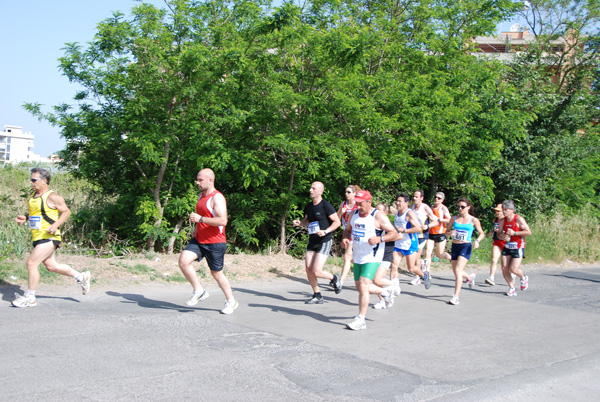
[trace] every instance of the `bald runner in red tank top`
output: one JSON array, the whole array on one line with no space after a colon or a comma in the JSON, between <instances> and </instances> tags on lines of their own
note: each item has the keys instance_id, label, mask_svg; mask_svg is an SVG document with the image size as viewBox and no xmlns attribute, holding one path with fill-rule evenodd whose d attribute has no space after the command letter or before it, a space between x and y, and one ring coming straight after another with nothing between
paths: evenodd
<instances>
[{"instance_id":1,"label":"bald runner in red tank top","mask_svg":"<svg viewBox=\"0 0 600 402\"><path fill-rule=\"evenodd\" d=\"M225 226L212 226L205 223L197 222L195 239L201 244L226 243ZM218 190L214 190L209 195L205 196L201 194L196 206L196 213L201 216L206 217L216 217L214 210L210 207L212 198L217 194L221 194Z\"/></svg>"}]
</instances>

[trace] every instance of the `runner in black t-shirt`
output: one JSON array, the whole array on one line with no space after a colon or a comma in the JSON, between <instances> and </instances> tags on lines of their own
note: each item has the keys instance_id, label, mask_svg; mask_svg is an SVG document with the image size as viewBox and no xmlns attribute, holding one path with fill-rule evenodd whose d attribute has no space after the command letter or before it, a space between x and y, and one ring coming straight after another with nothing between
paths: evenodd
<instances>
[{"instance_id":1,"label":"runner in black t-shirt","mask_svg":"<svg viewBox=\"0 0 600 402\"><path fill-rule=\"evenodd\" d=\"M298 220L293 221L293 226L308 226L309 240L307 247L305 259L305 265L308 279L313 290L313 296L304 303L309 304L323 304L323 299L319 287L318 278L330 280L330 284L338 294L341 289L341 284L339 276L322 270L324 266L331 249L332 243L332 237L331 233L337 229L341 223L336 211L334 207L328 202L322 198L324 187L323 183L319 182L314 182L311 186L309 193L313 201L307 204L304 211L305 215L302 221Z\"/></svg>"}]
</instances>

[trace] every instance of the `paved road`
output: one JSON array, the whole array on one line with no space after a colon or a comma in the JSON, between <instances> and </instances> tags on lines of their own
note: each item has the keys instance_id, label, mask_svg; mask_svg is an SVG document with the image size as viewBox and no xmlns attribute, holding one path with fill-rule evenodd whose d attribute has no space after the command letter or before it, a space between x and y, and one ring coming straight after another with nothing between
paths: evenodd
<instances>
[{"instance_id":1,"label":"paved road","mask_svg":"<svg viewBox=\"0 0 600 402\"><path fill-rule=\"evenodd\" d=\"M403 283L403 291L392 310L368 311L367 330L354 332L343 328L357 312L357 293L352 286L337 296L327 288L324 292L327 301L324 305L305 306L309 288L305 280L284 278L265 283L247 283L234 285L242 306L231 316L220 315L224 297L214 285L208 286L212 296L191 309L183 304L190 294L187 284L105 290L94 288L88 296L81 296L76 286L59 288L41 287L36 308L20 309L9 307L15 287L0 287L3 302L0 306L0 400L113 401L117 400L276 401L500 401L597 400L600 386L600 267L563 269L537 268L529 272L531 289L512 299L501 294L507 287L479 285L473 290L463 289L460 306L446 305L453 288L452 272L436 273L430 291Z\"/></svg>"}]
</instances>

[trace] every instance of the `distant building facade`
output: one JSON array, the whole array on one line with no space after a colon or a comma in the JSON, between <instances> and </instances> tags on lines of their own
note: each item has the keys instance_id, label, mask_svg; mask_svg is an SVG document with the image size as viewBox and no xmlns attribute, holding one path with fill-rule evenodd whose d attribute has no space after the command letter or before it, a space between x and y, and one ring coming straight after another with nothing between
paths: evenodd
<instances>
[{"instance_id":1,"label":"distant building facade","mask_svg":"<svg viewBox=\"0 0 600 402\"><path fill-rule=\"evenodd\" d=\"M33 152L34 142L34 135L30 132L26 134L21 126L4 125L4 130L0 132L0 164L26 162L36 162L53 163L61 161L56 154L48 157L43 157Z\"/></svg>"}]
</instances>

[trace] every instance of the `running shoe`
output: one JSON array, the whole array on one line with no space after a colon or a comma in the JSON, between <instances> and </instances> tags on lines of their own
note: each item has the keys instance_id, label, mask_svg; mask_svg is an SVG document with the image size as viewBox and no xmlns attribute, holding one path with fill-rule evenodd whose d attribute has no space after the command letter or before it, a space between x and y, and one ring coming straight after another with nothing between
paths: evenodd
<instances>
[{"instance_id":1,"label":"running shoe","mask_svg":"<svg viewBox=\"0 0 600 402\"><path fill-rule=\"evenodd\" d=\"M220 312L223 314L228 315L233 313L235 309L239 308L239 302L238 304L237 300L233 299L232 301L226 300L224 307Z\"/></svg>"},{"instance_id":2,"label":"running shoe","mask_svg":"<svg viewBox=\"0 0 600 402\"><path fill-rule=\"evenodd\" d=\"M523 279L519 282L521 282L521 290L524 291L528 289L528 277L526 274Z\"/></svg>"},{"instance_id":3,"label":"running shoe","mask_svg":"<svg viewBox=\"0 0 600 402\"><path fill-rule=\"evenodd\" d=\"M469 279L467 283L469 288L472 289L473 289L475 285L475 281L476 275L477 274L473 273L469 276Z\"/></svg>"},{"instance_id":4,"label":"running shoe","mask_svg":"<svg viewBox=\"0 0 600 402\"><path fill-rule=\"evenodd\" d=\"M339 276L338 275L334 275L332 281L331 279L330 284L334 289L335 293L338 294L342 291L342 284Z\"/></svg>"},{"instance_id":5,"label":"running shoe","mask_svg":"<svg viewBox=\"0 0 600 402\"><path fill-rule=\"evenodd\" d=\"M489 276L491 277L489 277L485 279L485 283L491 286L495 286L495 282L493 277Z\"/></svg>"},{"instance_id":6,"label":"running shoe","mask_svg":"<svg viewBox=\"0 0 600 402\"><path fill-rule=\"evenodd\" d=\"M416 286L421 284L421 278L417 276L410 282L411 285L415 285Z\"/></svg>"},{"instance_id":7,"label":"running shoe","mask_svg":"<svg viewBox=\"0 0 600 402\"><path fill-rule=\"evenodd\" d=\"M424 280L424 285L425 289L429 289L431 286L431 279L430 275L428 271L425 271L424 273L423 282Z\"/></svg>"},{"instance_id":8,"label":"running shoe","mask_svg":"<svg viewBox=\"0 0 600 402\"><path fill-rule=\"evenodd\" d=\"M33 307L37 306L36 296L26 296L15 293L15 300L12 301L12 305L15 307L20 308L29 307Z\"/></svg>"},{"instance_id":9,"label":"running shoe","mask_svg":"<svg viewBox=\"0 0 600 402\"><path fill-rule=\"evenodd\" d=\"M379 302L374 304L373 307L375 309L386 309L386 303L385 299L381 299Z\"/></svg>"},{"instance_id":10,"label":"running shoe","mask_svg":"<svg viewBox=\"0 0 600 402\"><path fill-rule=\"evenodd\" d=\"M356 316L353 322L346 325L348 329L355 330L359 330L366 329L366 324L365 319L360 317Z\"/></svg>"},{"instance_id":11,"label":"running shoe","mask_svg":"<svg viewBox=\"0 0 600 402\"><path fill-rule=\"evenodd\" d=\"M394 296L399 296L401 293L401 289L398 278L393 281L393 290Z\"/></svg>"},{"instance_id":12,"label":"running shoe","mask_svg":"<svg viewBox=\"0 0 600 402\"><path fill-rule=\"evenodd\" d=\"M516 297L517 295L517 293L515 288L509 288L509 289L506 293L507 296L512 297Z\"/></svg>"},{"instance_id":13,"label":"running shoe","mask_svg":"<svg viewBox=\"0 0 600 402\"><path fill-rule=\"evenodd\" d=\"M382 291L382 296L385 302L386 309L388 309L392 307L394 303L394 297L393 290L391 286L385 288L383 293Z\"/></svg>"},{"instance_id":14,"label":"running shoe","mask_svg":"<svg viewBox=\"0 0 600 402\"><path fill-rule=\"evenodd\" d=\"M82 288L82 294L85 295L89 292L90 288L91 275L90 271L87 271L83 273L83 280L79 282Z\"/></svg>"},{"instance_id":15,"label":"running shoe","mask_svg":"<svg viewBox=\"0 0 600 402\"><path fill-rule=\"evenodd\" d=\"M457 297L452 297L452 299L450 299L447 303L452 305L456 305L460 304L459 298Z\"/></svg>"},{"instance_id":16,"label":"running shoe","mask_svg":"<svg viewBox=\"0 0 600 402\"><path fill-rule=\"evenodd\" d=\"M205 289L201 292L193 292L192 296L186 303L186 305L191 306L192 306L196 305L199 301L207 299L209 296L209 294Z\"/></svg>"},{"instance_id":17,"label":"running shoe","mask_svg":"<svg viewBox=\"0 0 600 402\"><path fill-rule=\"evenodd\" d=\"M324 302L324 300L322 296L320 297L313 295L311 298L306 301L305 300L305 304L323 304Z\"/></svg>"}]
</instances>

